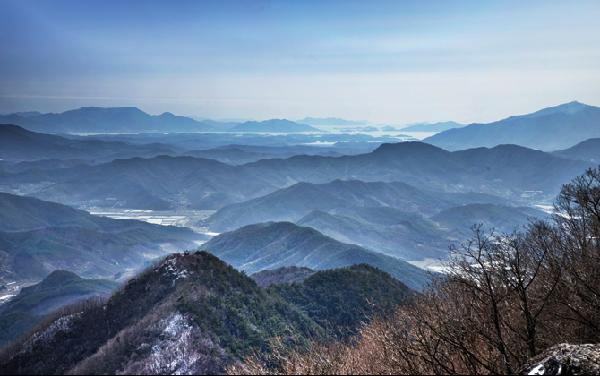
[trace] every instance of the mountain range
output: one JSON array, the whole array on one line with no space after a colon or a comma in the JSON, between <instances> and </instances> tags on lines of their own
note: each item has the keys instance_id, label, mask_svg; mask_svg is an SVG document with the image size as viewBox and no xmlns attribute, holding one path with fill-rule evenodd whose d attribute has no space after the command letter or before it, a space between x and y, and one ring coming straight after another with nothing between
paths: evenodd
<instances>
[{"instance_id":1,"label":"mountain range","mask_svg":"<svg viewBox=\"0 0 600 376\"><path fill-rule=\"evenodd\" d=\"M33 131L48 133L126 133L149 132L200 132L215 131L220 129L214 123L200 122L188 117L176 116L168 112L156 116L150 115L134 107L84 107L77 109L71 110L60 113L50 113L46 114L36 113L30 113L25 116L21 114L0 115L0 123L7 123L16 124Z\"/></svg>"},{"instance_id":2,"label":"mountain range","mask_svg":"<svg viewBox=\"0 0 600 376\"><path fill-rule=\"evenodd\" d=\"M549 151L568 148L587 139L600 137L600 108L574 101L568 103L543 109L527 115L513 116L497 121L485 124L475 123L461 128L448 130L426 138L424 141L448 150L457 150L480 147L492 147L502 144L515 144L525 147Z\"/></svg>"},{"instance_id":3,"label":"mountain range","mask_svg":"<svg viewBox=\"0 0 600 376\"><path fill-rule=\"evenodd\" d=\"M297 121L300 123L318 127L345 126L365 125L368 122L364 121L359 121L343 119L342 118L330 117L323 118L319 117L306 117Z\"/></svg>"},{"instance_id":4,"label":"mountain range","mask_svg":"<svg viewBox=\"0 0 600 376\"><path fill-rule=\"evenodd\" d=\"M464 241L470 234L470 228L476 224L483 224L487 228L510 232L525 224L531 219L546 217L544 212L532 208L514 207L507 201L495 196L471 193L447 193L421 190L403 183L386 183L337 180L326 184L299 183L264 196L237 204L227 205L199 224L217 232L230 231L249 224L271 221L291 221L303 226L311 227L341 242L352 243L405 260L420 260L426 258L447 259L449 245L457 241Z\"/></svg>"},{"instance_id":5,"label":"mountain range","mask_svg":"<svg viewBox=\"0 0 600 376\"><path fill-rule=\"evenodd\" d=\"M241 145L231 144L210 149L198 150L192 150L184 152L183 155L199 158L213 159L227 164L236 165L240 165L253 162L264 159L288 158L297 155L341 156L343 151L337 151L331 148L326 148L317 146L301 145L279 146L259 146Z\"/></svg>"},{"instance_id":6,"label":"mountain range","mask_svg":"<svg viewBox=\"0 0 600 376\"><path fill-rule=\"evenodd\" d=\"M365 248L401 259L410 261L427 259L444 260L448 258L448 246L459 238L452 237L450 233L439 228L438 224L416 213L409 213L389 207L357 207L327 212L316 210L311 212L296 222L298 225L311 227L330 237L342 242L360 245Z\"/></svg>"},{"instance_id":7,"label":"mountain range","mask_svg":"<svg viewBox=\"0 0 600 376\"><path fill-rule=\"evenodd\" d=\"M191 156L201 158L213 159L230 164L243 164L269 158L286 158L297 155L309 155L340 156L344 153L357 154L351 150L343 150L337 151L330 147L324 147L305 145L274 146L262 145L243 145L229 144L201 150L186 150L186 145L168 144L149 139L145 142L130 142L69 135L54 135L29 131L19 126L8 124L0 124L0 160L17 162L24 161L57 160L78 160L92 162L107 162L116 159L139 157L144 157L148 158L162 155L179 156Z\"/></svg>"},{"instance_id":8,"label":"mountain range","mask_svg":"<svg viewBox=\"0 0 600 376\"><path fill-rule=\"evenodd\" d=\"M233 132L241 132L243 133L248 132L253 133L257 132L264 133L291 133L314 132L320 132L319 130L309 125L295 122L284 119L270 119L272 120L260 121L248 121L230 128L228 131Z\"/></svg>"},{"instance_id":9,"label":"mountain range","mask_svg":"<svg viewBox=\"0 0 600 376\"><path fill-rule=\"evenodd\" d=\"M207 374L224 373L228 367L256 351L269 351L273 338L290 347L305 345L309 340L331 340L355 333L362 323L378 314L388 313L398 305L410 301L413 295L408 288L381 271L364 265L355 266L347 269L318 272L300 283L262 289L252 280L208 253L200 252L192 254L176 254L170 256L130 281L104 302L68 308L0 353L0 369L9 374L66 374L114 374L118 373L155 374Z\"/></svg>"},{"instance_id":10,"label":"mountain range","mask_svg":"<svg viewBox=\"0 0 600 376\"><path fill-rule=\"evenodd\" d=\"M529 207L510 207L486 203L477 203L454 207L446 209L435 215L431 219L455 234L462 234L466 237L471 235L470 227L477 224L481 224L488 229L493 229L497 232L502 233L511 233L522 228L534 219L546 219L548 216L542 211Z\"/></svg>"},{"instance_id":11,"label":"mountain range","mask_svg":"<svg viewBox=\"0 0 600 376\"><path fill-rule=\"evenodd\" d=\"M0 347L21 336L36 326L48 315L64 306L92 298L109 296L119 286L116 282L108 280L88 279L83 279L71 272L62 270L55 270L37 284L21 289L17 296L0 306Z\"/></svg>"},{"instance_id":12,"label":"mountain range","mask_svg":"<svg viewBox=\"0 0 600 376\"><path fill-rule=\"evenodd\" d=\"M418 189L405 183L395 182L388 183L380 182L366 182L355 180L336 180L323 184L299 183L276 191L267 195L240 203L229 205L219 210L206 221L212 230L219 232L230 230L253 223L272 221L297 221L314 210L325 211L330 211L360 207L385 207L401 209L403 211L430 215L450 207L474 202L506 204L506 200L492 195L469 193L447 193Z\"/></svg>"},{"instance_id":13,"label":"mountain range","mask_svg":"<svg viewBox=\"0 0 600 376\"><path fill-rule=\"evenodd\" d=\"M59 113L51 113L29 112L0 115L0 123L16 124L32 131L48 133L78 133L83 134L106 133L144 133L167 132L187 133L202 132L255 132L278 133L319 132L319 130L307 124L298 123L284 119L274 119L262 121L250 121L242 123L219 122L210 120L199 121L189 117L175 115L169 112L158 115L150 115L135 107L83 107Z\"/></svg>"},{"instance_id":14,"label":"mountain range","mask_svg":"<svg viewBox=\"0 0 600 376\"><path fill-rule=\"evenodd\" d=\"M284 187L297 182L326 183L335 179L392 182L396 181L407 182L418 188L449 192L478 192L492 194L507 198L520 198L525 191L540 191L548 198L553 198L560 188L562 184L586 169L590 164L585 162L562 159L547 153L513 145L501 145L490 149L482 148L452 152L421 142L403 142L391 144L383 144L371 153L341 157L299 156L286 159L274 159L264 160L244 165L244 170L267 181L274 186Z\"/></svg>"},{"instance_id":15,"label":"mountain range","mask_svg":"<svg viewBox=\"0 0 600 376\"><path fill-rule=\"evenodd\" d=\"M572 159L582 160L591 162L596 164L600 164L600 138L593 138L581 142L567 149L555 151L553 154L562 157Z\"/></svg>"},{"instance_id":16,"label":"mountain range","mask_svg":"<svg viewBox=\"0 0 600 376\"><path fill-rule=\"evenodd\" d=\"M123 142L92 140L81 138L68 138L57 135L33 132L15 125L5 124L0 124L0 159L6 160L29 161L44 159L77 159L109 161L118 158L153 156L174 153L175 149L164 144L156 143L135 145Z\"/></svg>"},{"instance_id":17,"label":"mountain range","mask_svg":"<svg viewBox=\"0 0 600 376\"><path fill-rule=\"evenodd\" d=\"M257 178L242 169L213 160L188 157L178 157L161 156L148 159L139 158L120 159L94 166L78 166L70 168L28 172L4 176L0 181L6 184L20 186L24 184L43 183L27 193L48 200L81 207L116 207L159 210L178 208L211 209L269 192L274 189L269 183Z\"/></svg>"},{"instance_id":18,"label":"mountain range","mask_svg":"<svg viewBox=\"0 0 600 376\"><path fill-rule=\"evenodd\" d=\"M153 257L163 256L171 250L194 247L195 242L207 238L186 228L166 227L133 220L119 220L94 216L86 212L55 203L0 192L0 280L7 282L16 281L38 281L55 269L65 269L86 277L112 278L117 274L141 268Z\"/></svg>"},{"instance_id":19,"label":"mountain range","mask_svg":"<svg viewBox=\"0 0 600 376\"><path fill-rule=\"evenodd\" d=\"M297 122L281 119L241 123L202 121L166 113L154 117L136 108L87 107L58 114L27 112L0 116L0 121L19 125L0 125L0 193L0 225L0 347L0 373L94 374L149 373L225 373L254 354L284 356L279 349L306 351L309 344L352 343L374 317L390 316L399 305L410 303L445 277L423 269L444 270L451 246L467 241L475 224L505 234L524 228L531 220L546 219L550 215L534 208L547 205L566 183L600 161L599 108L575 102L488 124L463 125L451 122L413 125L412 131L442 131L426 141L397 142L403 137L318 132L317 127L353 127L359 123L333 118L310 118ZM166 217L183 218L197 230L96 216L82 209L125 217L131 213L147 220Z\"/></svg>"},{"instance_id":20,"label":"mountain range","mask_svg":"<svg viewBox=\"0 0 600 376\"><path fill-rule=\"evenodd\" d=\"M208 133L174 133L160 132L158 133L133 133L78 135L66 135L70 138L104 141L118 141L133 144L164 144L183 152L195 150L203 150L212 149L234 145L238 148L242 147L246 150L263 151L275 154L279 152L287 154L294 150L312 150L313 154L318 149L325 151L336 151L345 155L363 153L372 151L382 143L389 142L397 142L399 138L383 135L370 135L358 133L347 134L333 133L242 133L230 132Z\"/></svg>"},{"instance_id":21,"label":"mountain range","mask_svg":"<svg viewBox=\"0 0 600 376\"><path fill-rule=\"evenodd\" d=\"M460 128L465 126L465 124L461 124L456 122L450 121L445 122L427 123L421 123L413 124L402 128L399 130L406 132L440 132L445 131L451 129Z\"/></svg>"},{"instance_id":22,"label":"mountain range","mask_svg":"<svg viewBox=\"0 0 600 376\"><path fill-rule=\"evenodd\" d=\"M289 222L269 222L246 226L233 231L221 234L202 245L202 249L206 250L239 269L251 274L262 270L275 269L286 266L305 267L316 270L332 269L364 263L383 270L413 289L422 290L430 281L432 275L402 260L379 253L374 252L353 244L345 244L324 235L312 228L299 226Z\"/></svg>"},{"instance_id":23,"label":"mountain range","mask_svg":"<svg viewBox=\"0 0 600 376\"><path fill-rule=\"evenodd\" d=\"M333 118L306 118L296 122L285 119L273 119L262 121L250 121L242 123L227 123L208 120L199 121L189 117L179 116L167 112L160 115L150 115L134 107L85 107L59 113L51 113L45 114L33 111L4 115L0 115L0 123L15 124L33 131L48 133L145 133L180 132L287 133L320 132L315 126L330 126L335 122L350 126L365 123ZM530 148L550 151L568 148L587 139L600 137L600 108L574 101L553 107L545 108L530 114L510 117L490 123L474 123L465 126L456 122L420 123L405 127L402 131L439 132L424 141L448 150L460 150L481 147L492 147L503 144L514 144Z\"/></svg>"},{"instance_id":24,"label":"mountain range","mask_svg":"<svg viewBox=\"0 0 600 376\"><path fill-rule=\"evenodd\" d=\"M490 149L482 148L450 152L422 142L403 142L382 145L370 153L337 157L315 156L296 156L285 159L265 159L238 166L233 166L208 159L162 156L151 158L120 159L94 166L80 166L3 174L0 178L0 188L15 193L26 193L39 198L86 208L92 206L159 210L173 208L218 209L226 205L258 197L299 182L314 183L328 183L335 179L360 180L367 182L408 182L416 188L444 192L479 192L522 201L529 191L539 192L537 199L552 199L564 183L591 166L591 162L570 160L550 154L513 145L502 145Z\"/></svg>"}]
</instances>

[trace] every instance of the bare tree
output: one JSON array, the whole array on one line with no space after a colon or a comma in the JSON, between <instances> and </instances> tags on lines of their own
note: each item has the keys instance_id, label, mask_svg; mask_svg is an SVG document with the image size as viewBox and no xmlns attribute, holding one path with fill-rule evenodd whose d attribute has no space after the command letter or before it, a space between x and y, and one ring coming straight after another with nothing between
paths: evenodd
<instances>
[{"instance_id":1,"label":"bare tree","mask_svg":"<svg viewBox=\"0 0 600 376\"><path fill-rule=\"evenodd\" d=\"M556 226L558 248L562 254L564 277L561 281L563 293L562 305L566 308L567 312L561 318L576 321L580 326L582 340L589 341L600 341L600 190L600 167L593 169L589 169L585 174L574 179L571 183L564 185L556 201L554 219Z\"/></svg>"}]
</instances>

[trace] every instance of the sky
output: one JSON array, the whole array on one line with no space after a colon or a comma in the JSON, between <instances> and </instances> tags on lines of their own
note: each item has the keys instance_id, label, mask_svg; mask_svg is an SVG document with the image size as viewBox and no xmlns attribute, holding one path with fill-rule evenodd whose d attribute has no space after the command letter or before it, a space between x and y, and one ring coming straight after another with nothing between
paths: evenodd
<instances>
[{"instance_id":1,"label":"sky","mask_svg":"<svg viewBox=\"0 0 600 376\"><path fill-rule=\"evenodd\" d=\"M0 0L0 113L23 111L59 112L83 106L136 106L153 115L167 111L199 118L232 119L302 118L306 116L367 120L377 124L404 124L425 121L487 122L574 100L600 106L600 1L250 1L96 1L90 0L62 1Z\"/></svg>"}]
</instances>

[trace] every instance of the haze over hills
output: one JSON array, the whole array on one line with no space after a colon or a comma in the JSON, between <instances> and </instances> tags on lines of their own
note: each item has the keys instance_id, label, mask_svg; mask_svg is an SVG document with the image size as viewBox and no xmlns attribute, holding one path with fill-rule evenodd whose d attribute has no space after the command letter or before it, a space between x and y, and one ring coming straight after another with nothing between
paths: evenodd
<instances>
[{"instance_id":1,"label":"haze over hills","mask_svg":"<svg viewBox=\"0 0 600 376\"><path fill-rule=\"evenodd\" d=\"M558 1L421 1L165 0L0 0L0 375L487 375L600 373L600 0Z\"/></svg>"},{"instance_id":2,"label":"haze over hills","mask_svg":"<svg viewBox=\"0 0 600 376\"><path fill-rule=\"evenodd\" d=\"M231 264L235 267L248 273L253 273L268 269L274 269L285 266L305 267L316 270L331 269L364 263L378 268L388 273L413 289L421 290L429 283L431 276L426 272L398 259L368 250L352 244L345 244L326 236L311 228L298 226L289 222L271 222L246 226L217 236L201 246L202 248Z\"/></svg>"},{"instance_id":3,"label":"haze over hills","mask_svg":"<svg viewBox=\"0 0 600 376\"><path fill-rule=\"evenodd\" d=\"M486 229L511 232L526 224L531 220L547 218L544 212L530 208L521 208L492 204L469 204L450 208L428 218L418 213L411 213L388 207L364 207L346 208L327 212L316 210L311 212L296 222L298 225L311 227L339 241L355 244L402 259L413 261L428 259L445 260L449 257L449 246L458 244L467 240L472 235L471 226L479 224L484 225Z\"/></svg>"},{"instance_id":4,"label":"haze over hills","mask_svg":"<svg viewBox=\"0 0 600 376\"><path fill-rule=\"evenodd\" d=\"M45 316L66 305L96 297L107 297L118 287L118 283L108 280L83 279L71 272L60 270L55 270L37 284L23 288L17 296L0 306L0 347L24 334L43 320Z\"/></svg>"},{"instance_id":5,"label":"haze over hills","mask_svg":"<svg viewBox=\"0 0 600 376\"><path fill-rule=\"evenodd\" d=\"M33 198L0 193L0 279L5 282L22 281L38 281L52 271L58 269L65 269L87 277L113 278L115 274L140 268L153 257L161 256L174 249L194 247L194 241L207 238L186 228L165 227L132 220L118 220L93 216L86 212L55 203L43 201Z\"/></svg>"},{"instance_id":6,"label":"haze over hills","mask_svg":"<svg viewBox=\"0 0 600 376\"><path fill-rule=\"evenodd\" d=\"M378 182L364 182L356 180L336 180L329 183L320 184L298 183L258 198L224 207L211 216L206 222L213 230L218 232L231 230L245 225L272 220L277 221L296 221L303 217L313 210L328 211L336 209L359 207L388 207L401 209L406 212L415 212L425 214L432 214L449 207L474 202L507 203L504 199L490 195L470 193L447 193L418 189L405 183L395 182L388 183Z\"/></svg>"},{"instance_id":7,"label":"haze over hills","mask_svg":"<svg viewBox=\"0 0 600 376\"><path fill-rule=\"evenodd\" d=\"M307 124L299 123L284 119L274 119L262 121L249 121L242 123L221 122L210 120L199 121L189 117L175 115L169 112L158 115L150 115L135 107L83 107L59 113L51 113L45 114L34 111L4 115L0 115L0 123L16 124L32 131L48 133L76 133L83 134L106 133L143 133L166 132L188 133L199 132L247 132L284 133L319 132L319 130Z\"/></svg>"},{"instance_id":8,"label":"haze over hills","mask_svg":"<svg viewBox=\"0 0 600 376\"><path fill-rule=\"evenodd\" d=\"M206 253L171 256L134 279L102 306L79 307L40 329L8 352L0 353L0 366L18 373L30 370L54 372L220 372L254 350L269 351L272 337L285 338L287 345L306 344L310 340L344 340L356 334L364 318L412 300L414 290L422 293L434 276L412 263L443 271L450 247L468 239L475 223L507 233L547 215L524 205L547 204L564 183L594 164L594 138L566 150L550 153L511 144L450 151L422 142L379 143L386 139L362 135L240 134L234 129L217 133L157 133L84 136L61 136L32 132L17 126L0 126L7 137L0 142L0 189L84 208L106 208L122 214L132 209L165 212L184 217L195 211L216 210L208 219L194 220L194 228L211 235L197 234L188 229L100 217L56 203L0 192L0 283L34 284L57 269L48 280L14 298L15 306L0 306L0 325L6 324L6 333L0 341L12 341L51 310L88 296L103 294L104 282L79 279L73 272L88 278L123 280L164 254L200 246L243 272L251 274L256 283ZM551 109L531 117L580 114L578 106L571 109ZM257 123L251 127L294 126L277 120L277 124ZM34 113L19 115L28 118L43 116ZM97 284L98 290L88 289L88 283ZM55 354L68 352L68 356L58 359Z\"/></svg>"},{"instance_id":9,"label":"haze over hills","mask_svg":"<svg viewBox=\"0 0 600 376\"><path fill-rule=\"evenodd\" d=\"M12 192L23 192L44 199L82 207L101 206L156 210L174 208L217 209L229 204L255 198L299 182L326 183L336 179L357 180L368 182L408 182L417 188L445 192L479 192L519 200L527 191L540 191L539 198L552 199L562 184L590 166L590 162L569 160L546 153L512 145L502 145L489 149L483 148L450 152L422 142L405 142L393 144L383 144L371 153L337 157L313 156L297 156L286 159L266 159L238 166L232 166L212 160L188 157L167 157L121 159L91 167L83 166L2 175L0 186Z\"/></svg>"},{"instance_id":10,"label":"haze over hills","mask_svg":"<svg viewBox=\"0 0 600 376\"><path fill-rule=\"evenodd\" d=\"M464 240L470 233L470 227L479 222L489 228L506 229L512 230L524 224L523 217L542 218L546 214L534 209L509 207L507 201L495 196L470 193L459 194L420 190L403 183L367 183L359 181L345 181L337 180L330 183L322 184L299 183L259 198L223 207L202 223L217 232L230 231L249 224L271 221L292 221L302 226L309 226L339 241L357 244L372 250L385 253L406 260L420 260L425 258L446 259L449 244L457 240ZM461 212L466 214L455 219L456 227L448 227L447 222L439 222L434 215L445 210ZM464 229L459 237L455 228Z\"/></svg>"},{"instance_id":11,"label":"haze over hills","mask_svg":"<svg viewBox=\"0 0 600 376\"><path fill-rule=\"evenodd\" d=\"M134 144L146 144L157 143L166 144L182 151L201 150L211 149L235 145L246 150L263 151L258 149L265 148L270 152L288 154L294 150L308 149L313 151L319 147L324 151L336 151L343 154L355 154L369 152L378 147L382 143L396 142L400 140L394 136L384 135L377 136L360 133L321 133L317 134L311 133L244 133L230 132L208 133L168 133L160 132L158 133L114 134L100 134L81 136L87 139L106 141L119 141ZM301 152L292 155L305 154Z\"/></svg>"},{"instance_id":12,"label":"haze over hills","mask_svg":"<svg viewBox=\"0 0 600 376\"><path fill-rule=\"evenodd\" d=\"M422 142L404 142L392 144L383 144L371 153L335 158L312 156L298 156L283 160L277 159L264 160L244 165L245 170L268 181L275 186L285 186L298 182L323 183L336 179L391 182L397 181L408 182L415 187L448 192L477 192L497 195L504 197L519 198L526 191L540 191L548 198L554 197L561 185L587 168L589 163L561 159L550 154L510 145L503 145L488 149L483 148L454 152L450 152Z\"/></svg>"},{"instance_id":13,"label":"haze over hills","mask_svg":"<svg viewBox=\"0 0 600 376\"><path fill-rule=\"evenodd\" d=\"M97 162L102 161L109 161L120 158L145 157L152 157L162 155L176 156L181 155L212 159L231 164L243 164L267 158L285 158L300 154L313 155L339 156L343 153L356 154L349 144L345 149L342 145L329 147L305 145L280 145L276 146L262 145L221 145L217 143L215 148L196 150L188 150L185 144L172 143L166 144L164 139L158 138L144 140L143 135L138 136L141 140L133 143L131 139L123 140L100 139L93 137L80 137L48 134L29 131L19 126L8 124L0 124L0 159L12 161L36 161L42 159L79 159ZM223 136L225 143L234 139L229 136ZM361 150L365 150L364 146L357 146ZM369 150L377 146L371 146ZM194 145L188 147L193 149Z\"/></svg>"},{"instance_id":14,"label":"haze over hills","mask_svg":"<svg viewBox=\"0 0 600 376\"><path fill-rule=\"evenodd\" d=\"M449 257L448 247L455 238L449 233L440 228L437 223L416 213L409 213L389 207L355 207L327 212L316 210L311 212L296 222L298 225L311 227L330 237L342 242L354 244L403 260L413 261L426 259L445 260Z\"/></svg>"},{"instance_id":15,"label":"haze over hills","mask_svg":"<svg viewBox=\"0 0 600 376\"><path fill-rule=\"evenodd\" d=\"M297 121L300 123L307 124L309 125L319 127L319 126L323 127L338 126L347 126L364 125L369 122L363 121L350 120L334 117L328 117L324 118L318 117L306 117Z\"/></svg>"},{"instance_id":16,"label":"haze over hills","mask_svg":"<svg viewBox=\"0 0 600 376\"><path fill-rule=\"evenodd\" d=\"M0 123L16 124L29 130L47 133L138 133L167 132L208 132L289 133L320 132L310 125L332 126L333 122L343 122L339 125L352 126L365 123L334 118L306 118L307 122L295 122L284 119L273 119L259 122L253 121L242 123L222 123L208 120L198 121L188 117L174 115L169 112L154 116L147 114L135 107L85 107L56 114L44 114L34 111L0 116ZM543 109L531 114L511 117L488 124L471 124L467 126L454 122L428 123L416 124L403 128L404 131L427 132L442 132L426 139L430 143L449 150L458 150L479 147L491 147L502 144L513 144L548 151L567 148L589 138L600 137L600 127L598 123L600 108L574 101L569 103Z\"/></svg>"},{"instance_id":17,"label":"haze over hills","mask_svg":"<svg viewBox=\"0 0 600 376\"><path fill-rule=\"evenodd\" d=\"M305 281L313 272L303 268L317 271L365 263L387 272L413 289L420 290L430 281L430 275L403 260L447 259L448 246L467 239L470 227L476 223L510 232L534 218L545 218L544 213L524 206L551 200L562 184L594 164L595 139L565 150L549 153L513 145L450 151L422 142L379 143L393 138L337 134L280 134L276 129L298 130L298 123L277 120L242 124L249 127L247 134L238 134L235 125L225 126L216 133L154 133L82 136L44 134L9 125L0 126L0 186L2 190L84 208L136 209L165 211L218 210L215 214L197 224L221 233L203 246L239 269L256 274L262 285ZM89 278L118 278L147 264L151 258L195 246L209 237L183 229L97 217L59 204L1 193L2 227L0 231L0 280L22 283L37 282L53 270L65 269ZM130 109L113 113L121 127L138 118L140 124L149 116ZM548 109L529 117L538 118L581 114L581 107ZM107 118L113 111L88 110L90 118ZM32 120L45 115L34 113L17 115ZM183 124L184 120L165 113L160 120L172 119ZM100 127L102 123L89 121L85 127ZM310 310L295 300L295 309ZM308 317L320 328L319 319Z\"/></svg>"},{"instance_id":18,"label":"haze over hills","mask_svg":"<svg viewBox=\"0 0 600 376\"><path fill-rule=\"evenodd\" d=\"M22 114L0 115L0 123L7 123L16 124L29 130L47 133L126 133L149 132L203 132L220 130L213 123L200 122L188 117L176 116L170 113L164 113L156 116L150 115L134 107L84 107L59 113L40 114L30 113L24 116Z\"/></svg>"},{"instance_id":19,"label":"haze over hills","mask_svg":"<svg viewBox=\"0 0 600 376\"><path fill-rule=\"evenodd\" d=\"M3 176L7 176L13 174L30 173L53 170L61 168L68 168L85 165L90 165L93 161L81 159L38 159L40 160L26 161L20 161L0 160L0 174Z\"/></svg>"},{"instance_id":20,"label":"haze over hills","mask_svg":"<svg viewBox=\"0 0 600 376\"><path fill-rule=\"evenodd\" d=\"M249 174L243 169L208 159L161 156L148 159L137 158L129 159L119 159L99 165L23 173L4 177L3 182L11 184L22 184L52 182L28 193L40 198L82 207L94 206L162 210L174 208L215 209L227 204L263 194L273 189L270 184ZM244 184L238 183L245 180Z\"/></svg>"},{"instance_id":21,"label":"haze over hills","mask_svg":"<svg viewBox=\"0 0 600 376\"><path fill-rule=\"evenodd\" d=\"M420 123L414 124L401 128L400 131L411 132L440 132L445 131L451 129L460 128L466 126L463 124L451 121L446 122L426 123Z\"/></svg>"},{"instance_id":22,"label":"haze over hills","mask_svg":"<svg viewBox=\"0 0 600 376\"><path fill-rule=\"evenodd\" d=\"M240 361L255 350L269 350L271 338L277 337L288 346L303 345L310 339L339 339L356 331L363 321L387 312L411 299L412 293L408 288L381 271L363 265L340 270L318 272L300 284L262 289L252 280L208 253L172 255L129 282L104 304L91 305L44 326L15 345L16 351L3 353L0 357L0 368L9 373L135 373L188 374L224 373L226 366ZM339 286L344 286L346 290L340 295Z\"/></svg>"},{"instance_id":23,"label":"haze over hills","mask_svg":"<svg viewBox=\"0 0 600 376\"><path fill-rule=\"evenodd\" d=\"M457 150L480 147L492 147L502 144L514 144L530 148L539 149L549 151L568 148L587 139L600 137L600 108L574 101L568 103L543 109L530 114L511 117L487 124L471 124L462 128L448 130L427 138L424 141L449 150Z\"/></svg>"},{"instance_id":24,"label":"haze over hills","mask_svg":"<svg viewBox=\"0 0 600 376\"><path fill-rule=\"evenodd\" d=\"M342 150L336 152L335 148L317 146L301 145L279 146L260 146L238 145L226 145L211 149L199 150L191 150L182 154L191 157L214 159L224 163L235 165L239 165L257 161L263 159L287 158L298 155L340 156L350 151Z\"/></svg>"},{"instance_id":25,"label":"haze over hills","mask_svg":"<svg viewBox=\"0 0 600 376\"><path fill-rule=\"evenodd\" d=\"M230 128L228 131L233 132L249 132L253 133L257 132L270 133L291 133L314 132L319 132L319 130L309 125L295 122L284 119L270 119L272 120L259 121L248 121Z\"/></svg>"},{"instance_id":26,"label":"haze over hills","mask_svg":"<svg viewBox=\"0 0 600 376\"><path fill-rule=\"evenodd\" d=\"M553 152L553 154L562 157L572 159L582 160L589 161L596 164L600 163L600 138L593 138L581 142L569 148L564 150L560 150Z\"/></svg>"},{"instance_id":27,"label":"haze over hills","mask_svg":"<svg viewBox=\"0 0 600 376\"><path fill-rule=\"evenodd\" d=\"M477 224L481 224L489 229L493 229L499 233L511 233L521 229L533 220L538 219L546 219L547 215L542 211L527 207L512 207L490 204L470 204L446 209L435 215L431 219L457 234L462 233L467 236L470 235L469 223L472 225Z\"/></svg>"},{"instance_id":28,"label":"haze over hills","mask_svg":"<svg viewBox=\"0 0 600 376\"><path fill-rule=\"evenodd\" d=\"M151 156L174 153L175 149L166 145L157 143L137 145L133 145L123 142L105 141L82 139L71 139L59 136L29 131L19 126L7 124L0 124L0 159L23 161L58 158L63 159L110 160L118 158L141 156Z\"/></svg>"}]
</instances>

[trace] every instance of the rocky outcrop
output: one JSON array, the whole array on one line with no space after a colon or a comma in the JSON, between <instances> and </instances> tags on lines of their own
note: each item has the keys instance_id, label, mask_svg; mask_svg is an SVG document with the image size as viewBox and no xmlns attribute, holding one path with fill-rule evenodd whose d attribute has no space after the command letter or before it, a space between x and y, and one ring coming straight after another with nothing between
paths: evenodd
<instances>
[{"instance_id":1,"label":"rocky outcrop","mask_svg":"<svg viewBox=\"0 0 600 376\"><path fill-rule=\"evenodd\" d=\"M530 375L596 375L600 374L600 345L594 344L570 345L572 344L559 344L545 351L536 357L532 358L529 363L520 370L519 374Z\"/></svg>"}]
</instances>

